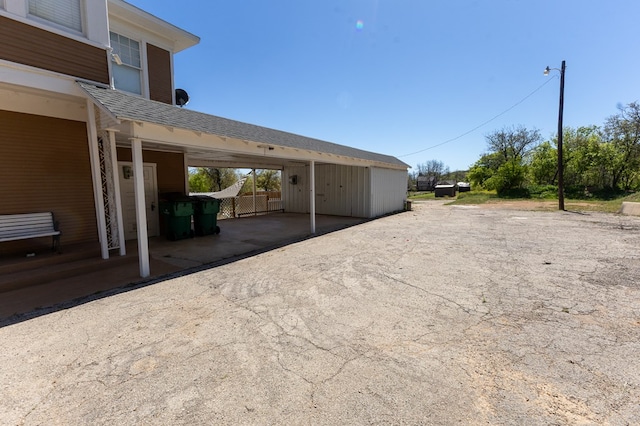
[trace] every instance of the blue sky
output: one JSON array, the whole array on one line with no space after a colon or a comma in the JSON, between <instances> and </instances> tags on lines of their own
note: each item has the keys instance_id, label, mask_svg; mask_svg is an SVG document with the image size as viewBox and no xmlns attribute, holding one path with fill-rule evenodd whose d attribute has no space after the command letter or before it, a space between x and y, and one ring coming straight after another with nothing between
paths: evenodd
<instances>
[{"instance_id":1,"label":"blue sky","mask_svg":"<svg viewBox=\"0 0 640 426\"><path fill-rule=\"evenodd\" d=\"M551 139L557 130L559 73L543 76L544 67L560 68L562 60L566 60L564 126L602 125L608 116L617 113L617 106L640 100L640 32L636 29L640 11L640 1L632 0L260 0L128 0L133 4L202 38L200 44L174 56L176 86L188 91L191 98L188 108L211 114L395 156L414 167L429 160L440 160L453 170L469 168L486 150L485 135L506 126L519 125L539 129L544 139Z\"/></svg>"}]
</instances>

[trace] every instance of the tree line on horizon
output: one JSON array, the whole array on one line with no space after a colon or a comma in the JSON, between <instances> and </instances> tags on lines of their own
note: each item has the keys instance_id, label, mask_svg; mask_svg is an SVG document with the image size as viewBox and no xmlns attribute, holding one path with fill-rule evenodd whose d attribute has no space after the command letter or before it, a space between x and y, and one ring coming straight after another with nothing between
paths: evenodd
<instances>
[{"instance_id":1,"label":"tree line on horizon","mask_svg":"<svg viewBox=\"0 0 640 426\"><path fill-rule=\"evenodd\" d=\"M432 178L435 183L449 182L454 183L462 181L466 181L467 175L467 171L462 171L458 170L454 171L450 171L450 168L441 161L433 159L435 160L429 160L423 163L417 164L415 171L409 172L408 181L408 189L414 191L417 189L417 178L423 176Z\"/></svg>"},{"instance_id":2,"label":"tree line on horizon","mask_svg":"<svg viewBox=\"0 0 640 426\"><path fill-rule=\"evenodd\" d=\"M563 157L565 194L577 198L587 197L597 194L617 194L640 191L640 103L633 102L619 108L618 113L607 118L602 126L582 126L577 128L565 127L563 131ZM442 162L431 160L418 166L417 171L409 175L410 185L419 175L430 176L435 175L440 180L470 181L473 187L495 191L502 196L553 196L557 193L558 175L557 134L550 140L543 140L538 130L518 125L496 130L486 135L487 152L466 171L451 172Z\"/></svg>"}]
</instances>

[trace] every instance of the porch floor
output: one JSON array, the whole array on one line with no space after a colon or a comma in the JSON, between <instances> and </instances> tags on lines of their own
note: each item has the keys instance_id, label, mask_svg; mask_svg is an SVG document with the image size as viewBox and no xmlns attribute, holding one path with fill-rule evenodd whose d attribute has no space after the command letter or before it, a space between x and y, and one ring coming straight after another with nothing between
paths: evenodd
<instances>
[{"instance_id":1,"label":"porch floor","mask_svg":"<svg viewBox=\"0 0 640 426\"><path fill-rule=\"evenodd\" d=\"M175 275L215 266L297 241L310 236L310 218L308 214L276 213L268 215L252 216L218 221L221 234L174 241L170 241L161 236L149 238L150 264L151 277L140 278L137 248L136 240L126 242L127 255L119 256L117 251L112 252L107 260L101 259L95 244L89 245L63 246L64 254L38 253L36 257L17 257L0 259L0 270L3 276L0 280L0 320L37 310L43 313L74 305L69 303L55 307L65 302L75 301L82 303L81 299L91 295L101 297L111 290L152 282ZM316 236L364 222L366 219L346 217L316 215ZM17 288L19 282L25 282Z\"/></svg>"}]
</instances>

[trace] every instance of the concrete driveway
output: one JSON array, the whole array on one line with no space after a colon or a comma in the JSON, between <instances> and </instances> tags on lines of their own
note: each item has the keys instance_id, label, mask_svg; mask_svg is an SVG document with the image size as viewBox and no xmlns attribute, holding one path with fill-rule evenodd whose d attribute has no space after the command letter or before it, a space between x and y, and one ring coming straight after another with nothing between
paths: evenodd
<instances>
[{"instance_id":1,"label":"concrete driveway","mask_svg":"<svg viewBox=\"0 0 640 426\"><path fill-rule=\"evenodd\" d=\"M454 207L438 202L414 203L414 211L387 217L222 266L168 280L1 328L2 358L0 365L0 424L119 424L260 424L406 424L528 424L640 424L640 218L595 213L541 212Z\"/></svg>"}]
</instances>

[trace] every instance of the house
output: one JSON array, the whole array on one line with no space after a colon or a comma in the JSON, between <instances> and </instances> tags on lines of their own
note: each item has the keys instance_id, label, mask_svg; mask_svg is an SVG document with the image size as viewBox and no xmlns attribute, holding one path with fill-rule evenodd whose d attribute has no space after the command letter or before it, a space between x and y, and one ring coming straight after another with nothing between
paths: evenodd
<instances>
[{"instance_id":1,"label":"house","mask_svg":"<svg viewBox=\"0 0 640 426\"><path fill-rule=\"evenodd\" d=\"M419 175L416 180L416 191L434 191L437 182L435 176L429 176Z\"/></svg>"},{"instance_id":2,"label":"house","mask_svg":"<svg viewBox=\"0 0 640 426\"><path fill-rule=\"evenodd\" d=\"M125 253L125 240L137 238L141 276L149 276L148 237L159 234L158 197L160 193L188 192L188 166L281 169L284 211L311 214L311 233L315 232L315 213L372 218L403 209L406 193L407 164L393 157L228 119L178 107L173 75L173 55L199 44L199 38L122 0L0 0L0 111L0 215L52 211L63 233L63 244L95 242L104 258ZM0 254L16 252L34 243L25 240L0 243Z\"/></svg>"}]
</instances>

